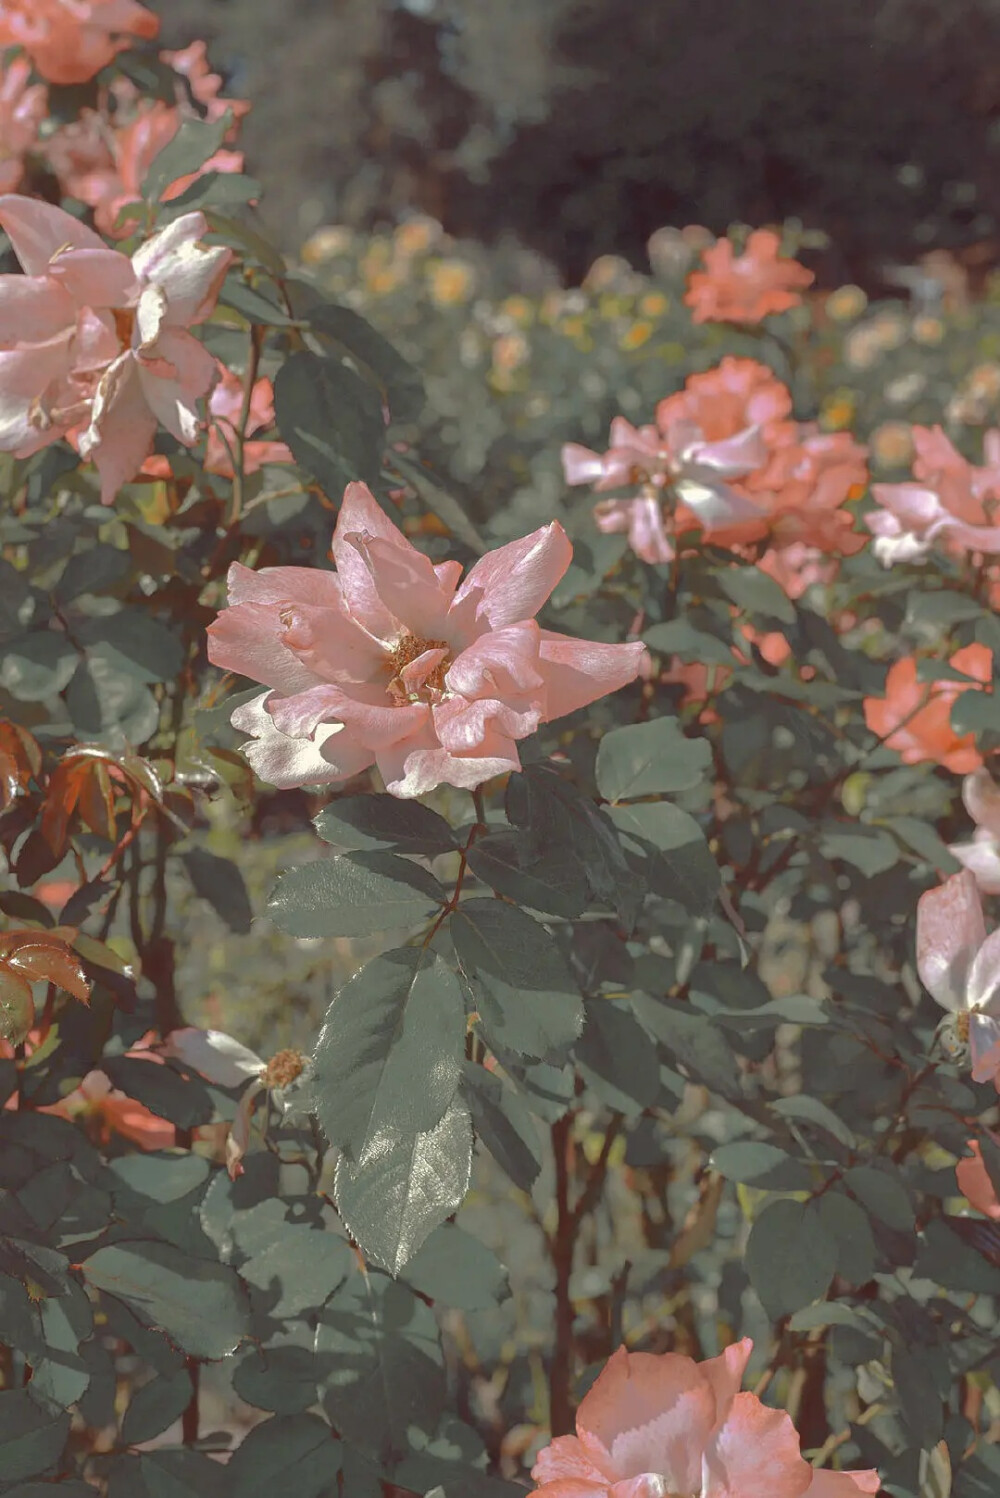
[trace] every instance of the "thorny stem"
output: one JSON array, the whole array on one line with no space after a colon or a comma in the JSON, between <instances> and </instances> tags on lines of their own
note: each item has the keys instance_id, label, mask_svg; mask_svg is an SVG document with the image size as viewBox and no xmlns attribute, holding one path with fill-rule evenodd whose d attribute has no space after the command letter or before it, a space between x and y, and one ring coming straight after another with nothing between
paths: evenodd
<instances>
[{"instance_id":1,"label":"thorny stem","mask_svg":"<svg viewBox=\"0 0 1000 1498\"><path fill-rule=\"evenodd\" d=\"M487 830L484 803L481 790L477 789L473 793L477 819L471 829L465 845L460 851L460 864L451 898L441 910L429 929L421 946L426 949L443 923L455 910L459 903L468 864L468 853L477 837Z\"/></svg>"}]
</instances>

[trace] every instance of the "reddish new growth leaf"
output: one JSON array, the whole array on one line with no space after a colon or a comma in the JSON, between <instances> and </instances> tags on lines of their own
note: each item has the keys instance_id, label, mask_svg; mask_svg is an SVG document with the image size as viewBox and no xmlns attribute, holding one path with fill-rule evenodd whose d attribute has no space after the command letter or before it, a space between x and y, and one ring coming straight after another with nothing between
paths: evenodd
<instances>
[{"instance_id":1,"label":"reddish new growth leaf","mask_svg":"<svg viewBox=\"0 0 1000 1498\"><path fill-rule=\"evenodd\" d=\"M51 983L85 1004L89 1004L90 990L80 959L72 949L70 938L77 934L65 927L65 933L25 929L0 933L0 1037L12 1045L21 1044L28 1034L35 1018L31 984L39 981Z\"/></svg>"},{"instance_id":2,"label":"reddish new growth leaf","mask_svg":"<svg viewBox=\"0 0 1000 1498\"><path fill-rule=\"evenodd\" d=\"M5 720L0 722L0 810L4 810L16 799L27 791L31 779L39 775L41 768L41 752L35 739L27 730L12 722Z\"/></svg>"}]
</instances>

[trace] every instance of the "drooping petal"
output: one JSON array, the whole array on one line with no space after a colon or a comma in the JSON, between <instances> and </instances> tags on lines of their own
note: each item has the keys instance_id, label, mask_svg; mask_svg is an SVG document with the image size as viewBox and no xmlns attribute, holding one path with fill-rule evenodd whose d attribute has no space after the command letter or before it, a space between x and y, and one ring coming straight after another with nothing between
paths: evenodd
<instances>
[{"instance_id":1,"label":"drooping petal","mask_svg":"<svg viewBox=\"0 0 1000 1498\"><path fill-rule=\"evenodd\" d=\"M546 695L543 721L551 721L572 712L628 684L638 676L647 651L641 642L611 644L576 639L542 629L539 654L540 669L544 679Z\"/></svg>"},{"instance_id":2,"label":"drooping petal","mask_svg":"<svg viewBox=\"0 0 1000 1498\"><path fill-rule=\"evenodd\" d=\"M226 1142L226 1158L227 1172L231 1180L236 1180L243 1172L242 1160L249 1146L253 1113L259 1096L264 1090L263 1082L258 1081L247 1088L242 1096Z\"/></svg>"},{"instance_id":3,"label":"drooping petal","mask_svg":"<svg viewBox=\"0 0 1000 1498\"><path fill-rule=\"evenodd\" d=\"M191 335L179 329L165 327L148 356L137 358L136 365L144 399L158 421L180 441L190 446L197 442L202 424L197 402L209 392L217 374L216 362L204 347ZM169 364L170 372L161 372L162 360Z\"/></svg>"},{"instance_id":4,"label":"drooping petal","mask_svg":"<svg viewBox=\"0 0 1000 1498\"><path fill-rule=\"evenodd\" d=\"M266 692L235 710L231 718L232 725L240 731L251 734L251 740L242 746L242 751L260 779L280 789L335 782L349 778L369 766L373 757L370 751L358 743L340 726L321 725L311 738L291 738L279 731L264 706L271 694Z\"/></svg>"},{"instance_id":5,"label":"drooping petal","mask_svg":"<svg viewBox=\"0 0 1000 1498\"><path fill-rule=\"evenodd\" d=\"M244 603L226 608L207 629L209 661L224 669L237 672L285 693L297 693L321 683L322 678L304 664L284 643L281 628L274 605L262 603Z\"/></svg>"},{"instance_id":6,"label":"drooping petal","mask_svg":"<svg viewBox=\"0 0 1000 1498\"><path fill-rule=\"evenodd\" d=\"M601 478L604 472L604 461L601 455L579 444L567 443L561 447L561 458L565 482L570 485L592 484Z\"/></svg>"},{"instance_id":7,"label":"drooping petal","mask_svg":"<svg viewBox=\"0 0 1000 1498\"><path fill-rule=\"evenodd\" d=\"M967 869L973 874L981 892L988 895L1000 894L1000 844L992 833L979 828L972 840L966 843L948 845L949 852Z\"/></svg>"},{"instance_id":8,"label":"drooping petal","mask_svg":"<svg viewBox=\"0 0 1000 1498\"><path fill-rule=\"evenodd\" d=\"M481 756L462 756L452 754L440 745L432 725L429 721L422 731L392 745L377 754L376 763L390 793L404 799L410 799L427 793L442 784L472 790L496 776L518 771L521 767L516 747L511 741L504 752Z\"/></svg>"},{"instance_id":9,"label":"drooping petal","mask_svg":"<svg viewBox=\"0 0 1000 1498\"><path fill-rule=\"evenodd\" d=\"M790 1417L784 1412L771 1409L750 1393L739 1393L735 1398L728 1418L715 1433L706 1452L701 1498L799 1498L809 1491L815 1472L801 1456L799 1438Z\"/></svg>"},{"instance_id":10,"label":"drooping petal","mask_svg":"<svg viewBox=\"0 0 1000 1498\"><path fill-rule=\"evenodd\" d=\"M972 1079L977 1082L993 1081L995 1086L1000 1078L1000 1020L988 1013L974 1012L969 1016L969 1041Z\"/></svg>"},{"instance_id":11,"label":"drooping petal","mask_svg":"<svg viewBox=\"0 0 1000 1498\"><path fill-rule=\"evenodd\" d=\"M51 261L61 249L86 249L107 252L107 246L98 235L79 220L58 207L37 199L15 194L0 195L0 224L9 237L18 260L27 275L40 276L48 272Z\"/></svg>"},{"instance_id":12,"label":"drooping petal","mask_svg":"<svg viewBox=\"0 0 1000 1498\"><path fill-rule=\"evenodd\" d=\"M537 708L518 713L505 702L487 699L468 701L460 697L453 697L432 708L434 727L442 746L452 753L462 755L483 754L494 757L510 752L510 743L526 737L537 729L541 717ZM516 750L511 757L516 758Z\"/></svg>"},{"instance_id":13,"label":"drooping petal","mask_svg":"<svg viewBox=\"0 0 1000 1498\"><path fill-rule=\"evenodd\" d=\"M207 247L198 243L208 231L207 221L201 212L192 212L179 217L144 243L132 257L133 270L143 284L159 286L166 294L168 306L166 323L176 328L187 328L203 320L214 308L222 282L232 258L232 251L224 247Z\"/></svg>"},{"instance_id":14,"label":"drooping petal","mask_svg":"<svg viewBox=\"0 0 1000 1498\"><path fill-rule=\"evenodd\" d=\"M970 972L976 955L987 937L980 895L973 875L967 870L963 870L920 897L917 908L916 949L918 972L926 988L942 1007L953 1012L966 1007Z\"/></svg>"},{"instance_id":15,"label":"drooping petal","mask_svg":"<svg viewBox=\"0 0 1000 1498\"><path fill-rule=\"evenodd\" d=\"M342 611L344 607L340 582L333 570L317 567L275 566L254 570L234 561L226 575L229 607L247 602L310 605Z\"/></svg>"},{"instance_id":16,"label":"drooping petal","mask_svg":"<svg viewBox=\"0 0 1000 1498\"><path fill-rule=\"evenodd\" d=\"M703 1377L695 1360L676 1354L627 1353L622 1347L614 1354L582 1402L577 1414L577 1430L583 1447L599 1467L620 1480L654 1472L665 1478L665 1493L686 1494L699 1491L703 1455L715 1422L715 1398L711 1383Z\"/></svg>"},{"instance_id":17,"label":"drooping petal","mask_svg":"<svg viewBox=\"0 0 1000 1498\"><path fill-rule=\"evenodd\" d=\"M968 983L968 1004L970 1008L977 1009L989 1014L1000 1014L1000 927L987 937L976 953L969 972Z\"/></svg>"},{"instance_id":18,"label":"drooping petal","mask_svg":"<svg viewBox=\"0 0 1000 1498\"><path fill-rule=\"evenodd\" d=\"M51 389L56 390L68 377L71 367L71 332L50 342L21 349L0 351L0 450L25 457L58 439L64 432L66 426L47 414L47 395Z\"/></svg>"},{"instance_id":19,"label":"drooping petal","mask_svg":"<svg viewBox=\"0 0 1000 1498\"><path fill-rule=\"evenodd\" d=\"M81 456L93 458L101 478L101 503L110 504L121 487L135 477L152 448L157 422L145 398L132 355L127 353L110 365L101 380L93 404L90 424L79 440Z\"/></svg>"},{"instance_id":20,"label":"drooping petal","mask_svg":"<svg viewBox=\"0 0 1000 1498\"><path fill-rule=\"evenodd\" d=\"M564 529L558 522L552 522L526 536L486 553L471 569L455 596L451 612L464 621L477 620L493 629L534 618L565 573L572 558L572 547Z\"/></svg>"},{"instance_id":21,"label":"drooping petal","mask_svg":"<svg viewBox=\"0 0 1000 1498\"><path fill-rule=\"evenodd\" d=\"M225 1032L191 1026L185 1026L172 1030L160 1048L163 1055L177 1059L209 1081L220 1086L232 1088L239 1086L251 1077L259 1077L265 1068L265 1061Z\"/></svg>"},{"instance_id":22,"label":"drooping petal","mask_svg":"<svg viewBox=\"0 0 1000 1498\"><path fill-rule=\"evenodd\" d=\"M422 730L430 720L431 708L425 703L396 705L383 693L370 693L372 701L334 685L324 684L292 695L272 697L269 707L273 720L282 733L295 737L308 737L324 724L339 723L346 725L352 739L372 751L378 751Z\"/></svg>"},{"instance_id":23,"label":"drooping petal","mask_svg":"<svg viewBox=\"0 0 1000 1498\"><path fill-rule=\"evenodd\" d=\"M962 789L962 800L967 810L977 825L1000 837L1000 787L986 768L982 767L964 779Z\"/></svg>"}]
</instances>

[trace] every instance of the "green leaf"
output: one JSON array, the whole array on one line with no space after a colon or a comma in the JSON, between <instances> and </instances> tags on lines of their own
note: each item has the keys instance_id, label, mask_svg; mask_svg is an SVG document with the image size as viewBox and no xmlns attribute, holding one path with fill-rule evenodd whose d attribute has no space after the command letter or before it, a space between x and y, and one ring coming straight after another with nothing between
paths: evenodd
<instances>
[{"instance_id":1,"label":"green leaf","mask_svg":"<svg viewBox=\"0 0 1000 1498\"><path fill-rule=\"evenodd\" d=\"M330 495L339 495L346 484L357 479L372 485L378 482L385 439L385 429L379 392L345 365L301 350L291 355L281 366L275 380L275 407L278 430L296 457Z\"/></svg>"},{"instance_id":2,"label":"green leaf","mask_svg":"<svg viewBox=\"0 0 1000 1498\"><path fill-rule=\"evenodd\" d=\"M271 1498L276 1490L283 1489L298 1498L317 1498L335 1491L340 1447L328 1424L316 1415L301 1413L274 1417L250 1430L234 1452L226 1469L227 1479L238 1498Z\"/></svg>"},{"instance_id":3,"label":"green leaf","mask_svg":"<svg viewBox=\"0 0 1000 1498\"><path fill-rule=\"evenodd\" d=\"M443 1410L446 1390L436 1321L433 1313L408 1287L376 1272L354 1275L321 1313L315 1339L324 1408L343 1439L387 1460L408 1450L410 1429L434 1430Z\"/></svg>"},{"instance_id":4,"label":"green leaf","mask_svg":"<svg viewBox=\"0 0 1000 1498\"><path fill-rule=\"evenodd\" d=\"M125 1412L122 1423L122 1440L128 1444L135 1445L149 1441L164 1431L178 1419L191 1400L193 1385L187 1369L182 1367L170 1374L153 1378L134 1393Z\"/></svg>"},{"instance_id":5,"label":"green leaf","mask_svg":"<svg viewBox=\"0 0 1000 1498\"><path fill-rule=\"evenodd\" d=\"M121 1299L145 1325L161 1329L189 1355L217 1360L231 1353L250 1329L246 1296L235 1273L225 1266L188 1255L166 1243L122 1240L99 1249L81 1264L87 1283Z\"/></svg>"},{"instance_id":6,"label":"green leaf","mask_svg":"<svg viewBox=\"0 0 1000 1498\"><path fill-rule=\"evenodd\" d=\"M724 1096L740 1096L739 1077L733 1050L710 1019L690 1006L672 1001L658 1000L643 992L637 992L633 997L633 1007L640 1022L693 1076Z\"/></svg>"},{"instance_id":7,"label":"green leaf","mask_svg":"<svg viewBox=\"0 0 1000 1498\"><path fill-rule=\"evenodd\" d=\"M826 831L819 842L820 851L828 858L846 862L857 868L864 876L870 878L887 871L899 861L900 853L898 845L889 833L877 828L866 828L856 825L851 832Z\"/></svg>"},{"instance_id":8,"label":"green leaf","mask_svg":"<svg viewBox=\"0 0 1000 1498\"><path fill-rule=\"evenodd\" d=\"M268 1315L276 1321L312 1312L323 1304L347 1276L357 1262L347 1241L322 1228L282 1221L269 1234L270 1240L240 1266L239 1272L242 1279L266 1295Z\"/></svg>"},{"instance_id":9,"label":"green leaf","mask_svg":"<svg viewBox=\"0 0 1000 1498\"><path fill-rule=\"evenodd\" d=\"M266 1350L254 1348L238 1363L233 1376L233 1387L238 1396L253 1406L280 1414L291 1414L306 1410L316 1403L316 1363L311 1347L270 1342Z\"/></svg>"},{"instance_id":10,"label":"green leaf","mask_svg":"<svg viewBox=\"0 0 1000 1498\"><path fill-rule=\"evenodd\" d=\"M20 1045L27 1037L34 1023L35 1011L31 985L25 977L9 968L0 967L0 1038L13 1046Z\"/></svg>"},{"instance_id":11,"label":"green leaf","mask_svg":"<svg viewBox=\"0 0 1000 1498\"><path fill-rule=\"evenodd\" d=\"M268 902L268 911L278 928L295 937L331 937L358 936L418 925L430 917L435 905L443 905L447 898L445 890L427 870L393 854L377 851L335 855L293 868L280 876Z\"/></svg>"},{"instance_id":12,"label":"green leaf","mask_svg":"<svg viewBox=\"0 0 1000 1498\"><path fill-rule=\"evenodd\" d=\"M445 1223L434 1231L404 1268L401 1278L420 1294L447 1307L471 1312L490 1309L509 1294L508 1272L494 1252L478 1239L452 1223Z\"/></svg>"},{"instance_id":13,"label":"green leaf","mask_svg":"<svg viewBox=\"0 0 1000 1498\"><path fill-rule=\"evenodd\" d=\"M352 796L342 796L329 803L314 819L315 830L324 841L348 852L388 849L400 854L434 855L453 850L456 845L454 833L444 818L418 801L401 799L391 795L364 794Z\"/></svg>"},{"instance_id":14,"label":"green leaf","mask_svg":"<svg viewBox=\"0 0 1000 1498\"><path fill-rule=\"evenodd\" d=\"M718 665L732 668L735 663L732 647L727 641L705 631L695 629L685 616L656 625L645 631L642 638L647 645L658 653L666 655L677 655L681 660L692 661L709 666Z\"/></svg>"},{"instance_id":15,"label":"green leaf","mask_svg":"<svg viewBox=\"0 0 1000 1498\"><path fill-rule=\"evenodd\" d=\"M203 171L183 192L164 203L158 216L158 226L170 222L185 213L210 208L229 209L242 207L259 199L262 191L261 183L249 175L237 172Z\"/></svg>"},{"instance_id":16,"label":"green leaf","mask_svg":"<svg viewBox=\"0 0 1000 1498\"><path fill-rule=\"evenodd\" d=\"M163 1449L158 1451L141 1453L139 1459L141 1475L149 1498L220 1498L220 1466L208 1456L198 1451L185 1449Z\"/></svg>"},{"instance_id":17,"label":"green leaf","mask_svg":"<svg viewBox=\"0 0 1000 1498\"><path fill-rule=\"evenodd\" d=\"M142 196L148 202L158 202L164 190L182 177L195 173L219 150L233 121L232 113L228 110L215 121L183 119L177 132L155 157L148 170L142 185Z\"/></svg>"},{"instance_id":18,"label":"green leaf","mask_svg":"<svg viewBox=\"0 0 1000 1498\"><path fill-rule=\"evenodd\" d=\"M794 605L778 582L767 573L755 566L750 565L716 572L715 578L725 595L742 610L769 619L774 619L784 623L793 624L797 618Z\"/></svg>"},{"instance_id":19,"label":"green leaf","mask_svg":"<svg viewBox=\"0 0 1000 1498\"><path fill-rule=\"evenodd\" d=\"M823 1296L837 1268L838 1247L815 1203L803 1203L781 1198L768 1204L754 1222L746 1248L745 1261L751 1283L772 1321L798 1310Z\"/></svg>"},{"instance_id":20,"label":"green leaf","mask_svg":"<svg viewBox=\"0 0 1000 1498\"><path fill-rule=\"evenodd\" d=\"M541 1169L541 1162L537 1129L531 1114L513 1088L480 1066L470 1062L465 1065L462 1083L462 1094L470 1108L477 1137L516 1186L525 1192L530 1190Z\"/></svg>"},{"instance_id":21,"label":"green leaf","mask_svg":"<svg viewBox=\"0 0 1000 1498\"><path fill-rule=\"evenodd\" d=\"M595 999L587 1004L585 1027L574 1048L574 1055L585 1081L595 1090L606 1105L630 1117L655 1104L660 1094L660 1069L658 1059L647 1034L632 1014L630 1006L605 999Z\"/></svg>"},{"instance_id":22,"label":"green leaf","mask_svg":"<svg viewBox=\"0 0 1000 1498\"><path fill-rule=\"evenodd\" d=\"M837 1245L837 1273L849 1283L856 1286L866 1284L875 1275L878 1251L867 1213L861 1206L842 1191L835 1187L815 1201L815 1206L827 1232Z\"/></svg>"},{"instance_id":23,"label":"green leaf","mask_svg":"<svg viewBox=\"0 0 1000 1498\"><path fill-rule=\"evenodd\" d=\"M121 1156L110 1162L110 1169L132 1190L163 1204L180 1200L206 1182L211 1170L208 1159L185 1150L178 1149L153 1152L139 1152Z\"/></svg>"},{"instance_id":24,"label":"green leaf","mask_svg":"<svg viewBox=\"0 0 1000 1498\"><path fill-rule=\"evenodd\" d=\"M437 518L442 521L455 539L480 556L488 549L487 544L458 499L433 480L424 465L410 459L393 449L390 456L391 467L415 490L418 497Z\"/></svg>"},{"instance_id":25,"label":"green leaf","mask_svg":"<svg viewBox=\"0 0 1000 1498\"><path fill-rule=\"evenodd\" d=\"M710 1166L729 1180L768 1189L783 1191L809 1190L816 1184L812 1172L807 1165L776 1146L763 1141L737 1140L714 1149L710 1158Z\"/></svg>"},{"instance_id":26,"label":"green leaf","mask_svg":"<svg viewBox=\"0 0 1000 1498\"><path fill-rule=\"evenodd\" d=\"M785 1118L819 1127L850 1149L856 1148L857 1143L855 1135L832 1109L818 1099L806 1094L797 1094L772 1100L769 1105L774 1112Z\"/></svg>"},{"instance_id":27,"label":"green leaf","mask_svg":"<svg viewBox=\"0 0 1000 1498\"><path fill-rule=\"evenodd\" d=\"M214 1106L208 1089L200 1079L183 1077L170 1066L157 1064L138 1057L121 1056L105 1058L101 1065L116 1087L177 1127L190 1128L209 1122L213 1116Z\"/></svg>"},{"instance_id":28,"label":"green leaf","mask_svg":"<svg viewBox=\"0 0 1000 1498\"><path fill-rule=\"evenodd\" d=\"M137 677L130 662L110 645L98 645L89 648L85 659L81 660L66 693L66 702L75 732L81 738L140 746L154 734L159 726L159 707L149 690Z\"/></svg>"},{"instance_id":29,"label":"green leaf","mask_svg":"<svg viewBox=\"0 0 1000 1498\"><path fill-rule=\"evenodd\" d=\"M65 689L76 671L80 658L78 651L63 634L52 631L38 631L5 643L0 663L0 687L22 702L43 701Z\"/></svg>"},{"instance_id":30,"label":"green leaf","mask_svg":"<svg viewBox=\"0 0 1000 1498\"><path fill-rule=\"evenodd\" d=\"M336 1164L335 1203L346 1227L368 1259L396 1276L434 1230L460 1207L469 1186L473 1141L470 1114L462 1103L455 1102L435 1128L416 1134L381 1135L352 1165L343 1154Z\"/></svg>"},{"instance_id":31,"label":"green leaf","mask_svg":"<svg viewBox=\"0 0 1000 1498\"><path fill-rule=\"evenodd\" d=\"M0 1391L0 1477L10 1482L43 1474L59 1460L69 1433L71 1418L69 1411L53 1417L41 1408L28 1390L15 1390Z\"/></svg>"},{"instance_id":32,"label":"green leaf","mask_svg":"<svg viewBox=\"0 0 1000 1498\"><path fill-rule=\"evenodd\" d=\"M556 844L540 851L533 837L515 831L507 830L487 834L472 845L468 855L468 866L476 877L504 896L532 909L570 919L579 916L588 906L590 895L586 874L572 846Z\"/></svg>"},{"instance_id":33,"label":"green leaf","mask_svg":"<svg viewBox=\"0 0 1000 1498\"><path fill-rule=\"evenodd\" d=\"M350 356L367 370L379 386L394 421L411 422L420 415L426 401L420 373L376 329L355 311L332 303L321 303L309 310L308 317L312 330Z\"/></svg>"},{"instance_id":34,"label":"green leaf","mask_svg":"<svg viewBox=\"0 0 1000 1498\"><path fill-rule=\"evenodd\" d=\"M420 948L402 948L376 957L342 987L328 1009L313 1055L308 1101L330 1142L357 1159L389 1134L413 1135L434 1127L443 1118L456 1092L463 1060L466 1028L465 1005L458 979L437 954Z\"/></svg>"},{"instance_id":35,"label":"green leaf","mask_svg":"<svg viewBox=\"0 0 1000 1498\"><path fill-rule=\"evenodd\" d=\"M248 323L263 326L285 327L293 325L295 321L277 301L251 286L235 269L227 276L219 295L219 303L238 312Z\"/></svg>"},{"instance_id":36,"label":"green leaf","mask_svg":"<svg viewBox=\"0 0 1000 1498\"><path fill-rule=\"evenodd\" d=\"M124 608L112 614L87 621L77 629L76 636L87 649L89 659L96 650L113 665L144 685L174 680L180 672L184 658L184 649L180 636L140 609Z\"/></svg>"},{"instance_id":37,"label":"green leaf","mask_svg":"<svg viewBox=\"0 0 1000 1498\"><path fill-rule=\"evenodd\" d=\"M973 689L961 693L953 702L950 717L951 726L957 734L988 732L1000 733L1000 700L995 692L981 689Z\"/></svg>"},{"instance_id":38,"label":"green leaf","mask_svg":"<svg viewBox=\"0 0 1000 1498\"><path fill-rule=\"evenodd\" d=\"M596 770L597 786L603 798L612 803L638 797L676 792L697 785L711 762L711 750L707 740L686 739L676 719L662 716L649 722L613 729L602 738L598 751Z\"/></svg>"},{"instance_id":39,"label":"green leaf","mask_svg":"<svg viewBox=\"0 0 1000 1498\"><path fill-rule=\"evenodd\" d=\"M250 931L253 912L243 876L235 861L218 856L201 847L193 847L182 852L180 856L195 892L210 904L232 931L244 934Z\"/></svg>"},{"instance_id":40,"label":"green leaf","mask_svg":"<svg viewBox=\"0 0 1000 1498\"><path fill-rule=\"evenodd\" d=\"M923 1241L913 1268L914 1277L930 1279L942 1289L986 1294L996 1297L1000 1292L1000 1271L984 1258L973 1245L967 1243L941 1219L931 1219L922 1232ZM0 1446L0 1459L3 1450Z\"/></svg>"},{"instance_id":41,"label":"green leaf","mask_svg":"<svg viewBox=\"0 0 1000 1498\"><path fill-rule=\"evenodd\" d=\"M844 1172L843 1183L873 1216L895 1231L911 1233L914 1226L914 1212L908 1191L897 1173L873 1166L855 1166Z\"/></svg>"},{"instance_id":42,"label":"green leaf","mask_svg":"<svg viewBox=\"0 0 1000 1498\"><path fill-rule=\"evenodd\" d=\"M483 1032L489 1042L537 1059L560 1054L580 1035L584 1017L582 999L560 951L546 929L524 911L498 900L473 899L461 905L451 918L450 929L460 967L480 1015Z\"/></svg>"},{"instance_id":43,"label":"green leaf","mask_svg":"<svg viewBox=\"0 0 1000 1498\"><path fill-rule=\"evenodd\" d=\"M609 814L615 825L646 858L649 885L656 894L677 901L693 914L706 914L713 908L721 883L720 871L699 825L691 815L669 802L610 807Z\"/></svg>"}]
</instances>

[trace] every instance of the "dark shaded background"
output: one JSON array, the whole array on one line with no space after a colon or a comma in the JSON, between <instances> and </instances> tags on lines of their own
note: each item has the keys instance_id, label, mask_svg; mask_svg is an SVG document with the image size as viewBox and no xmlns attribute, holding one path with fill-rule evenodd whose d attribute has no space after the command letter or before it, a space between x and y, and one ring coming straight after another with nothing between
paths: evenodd
<instances>
[{"instance_id":1,"label":"dark shaded background","mask_svg":"<svg viewBox=\"0 0 1000 1498\"><path fill-rule=\"evenodd\" d=\"M642 265L648 233L665 223L700 222L717 231L736 219L758 224L795 215L832 236L823 279L877 282L883 260L911 261L928 249L992 242L1000 216L1000 0L651 0L155 0L170 45L206 35L216 63L254 104L245 135L251 170L266 184L265 217L290 249L321 222L368 226L423 209L452 231L491 241L508 231L553 259L574 278L599 254L616 250Z\"/></svg>"}]
</instances>

